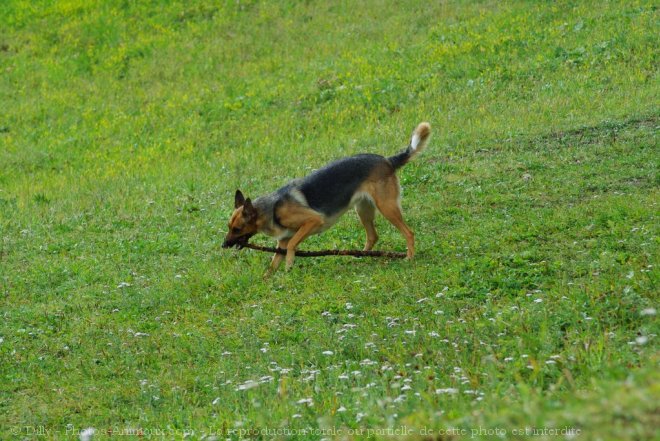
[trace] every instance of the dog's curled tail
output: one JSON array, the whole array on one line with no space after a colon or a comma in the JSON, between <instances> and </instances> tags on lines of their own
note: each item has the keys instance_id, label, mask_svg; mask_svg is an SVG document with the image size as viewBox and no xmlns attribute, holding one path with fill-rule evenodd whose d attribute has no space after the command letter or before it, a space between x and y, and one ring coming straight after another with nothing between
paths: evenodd
<instances>
[{"instance_id":1,"label":"dog's curled tail","mask_svg":"<svg viewBox=\"0 0 660 441\"><path fill-rule=\"evenodd\" d=\"M426 122L421 122L416 128L413 133L408 147L402 152L396 155L389 157L388 159L394 168L397 169L408 163L411 159L426 148L430 137L431 131L430 124Z\"/></svg>"}]
</instances>

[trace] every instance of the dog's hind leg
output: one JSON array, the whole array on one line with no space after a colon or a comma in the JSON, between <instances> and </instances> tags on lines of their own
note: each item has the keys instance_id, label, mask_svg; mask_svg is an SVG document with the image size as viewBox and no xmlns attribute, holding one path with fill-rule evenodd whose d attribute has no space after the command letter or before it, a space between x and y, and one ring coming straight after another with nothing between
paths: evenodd
<instances>
[{"instance_id":1,"label":"dog's hind leg","mask_svg":"<svg viewBox=\"0 0 660 441\"><path fill-rule=\"evenodd\" d=\"M360 200L355 206L355 209L360 219L360 220L366 231L366 242L364 248L365 252L371 250L379 238L375 228L374 220L375 218L375 207L372 201L367 199Z\"/></svg>"},{"instance_id":2,"label":"dog's hind leg","mask_svg":"<svg viewBox=\"0 0 660 441\"><path fill-rule=\"evenodd\" d=\"M407 258L412 259L415 253L414 238L414 233L405 223L398 203L388 203L377 206L385 218L393 224L402 234L406 238L407 244Z\"/></svg>"},{"instance_id":3,"label":"dog's hind leg","mask_svg":"<svg viewBox=\"0 0 660 441\"><path fill-rule=\"evenodd\" d=\"M407 246L407 258L412 259L415 253L414 238L414 233L404 222L399 200L400 190L398 180L393 176L394 179L390 179L375 192L374 199L377 207L384 217L394 225L402 234L406 238Z\"/></svg>"}]
</instances>

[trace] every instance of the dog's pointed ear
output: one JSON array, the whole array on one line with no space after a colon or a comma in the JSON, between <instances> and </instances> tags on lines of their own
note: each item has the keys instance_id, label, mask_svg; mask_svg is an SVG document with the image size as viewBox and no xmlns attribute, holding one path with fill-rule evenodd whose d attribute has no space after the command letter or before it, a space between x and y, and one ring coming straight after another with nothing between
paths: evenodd
<instances>
[{"instance_id":1,"label":"dog's pointed ear","mask_svg":"<svg viewBox=\"0 0 660 441\"><path fill-rule=\"evenodd\" d=\"M244 196L240 190L236 190L235 197L235 208L238 208L244 205L245 204L245 200Z\"/></svg>"},{"instance_id":2,"label":"dog's pointed ear","mask_svg":"<svg viewBox=\"0 0 660 441\"><path fill-rule=\"evenodd\" d=\"M255 208L252 203L250 198L247 198L243 206L243 215L245 219L250 220L256 218L257 214L257 212Z\"/></svg>"}]
</instances>

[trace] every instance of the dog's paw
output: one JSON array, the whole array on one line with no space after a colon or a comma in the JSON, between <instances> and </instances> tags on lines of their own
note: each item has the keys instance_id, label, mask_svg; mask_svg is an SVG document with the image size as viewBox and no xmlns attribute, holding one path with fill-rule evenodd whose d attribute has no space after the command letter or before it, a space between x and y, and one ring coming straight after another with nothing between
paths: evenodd
<instances>
[{"instance_id":1,"label":"dog's paw","mask_svg":"<svg viewBox=\"0 0 660 441\"><path fill-rule=\"evenodd\" d=\"M288 252L286 258L286 271L289 272L293 266L295 255L296 254Z\"/></svg>"}]
</instances>

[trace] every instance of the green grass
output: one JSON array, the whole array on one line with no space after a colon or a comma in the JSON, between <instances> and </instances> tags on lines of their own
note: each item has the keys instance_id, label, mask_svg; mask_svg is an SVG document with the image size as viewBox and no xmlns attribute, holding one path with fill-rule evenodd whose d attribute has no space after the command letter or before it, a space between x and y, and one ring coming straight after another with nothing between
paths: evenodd
<instances>
[{"instance_id":1,"label":"green grass","mask_svg":"<svg viewBox=\"0 0 660 441\"><path fill-rule=\"evenodd\" d=\"M431 439L491 439L470 430L507 430L506 439L529 439L512 430L574 427L580 440L646 440L657 436L660 395L658 368L658 142L658 10L652 1L510 2L311 2L3 1L0 14L0 439L34 439L42 426L50 439L77 439L77 431L94 426L99 440L139 430L155 439L211 439L238 438L236 430L328 430L329 434L394 439L383 431L404 426L416 437ZM294 270L261 280L270 257L260 252L219 249L237 187L254 198L337 157L362 152L392 155L405 145L414 126L425 119L433 125L429 150L400 171L405 219L416 233L418 254L414 262L343 258L297 259ZM365 235L355 215L349 213L333 230L304 242L303 249L362 247ZM378 249L404 251L405 240L380 216ZM465 429L463 436L439 433L449 428ZM567 439L547 434L532 439ZM254 439L288 438L258 434ZM316 431L301 438L322 439Z\"/></svg>"}]
</instances>

